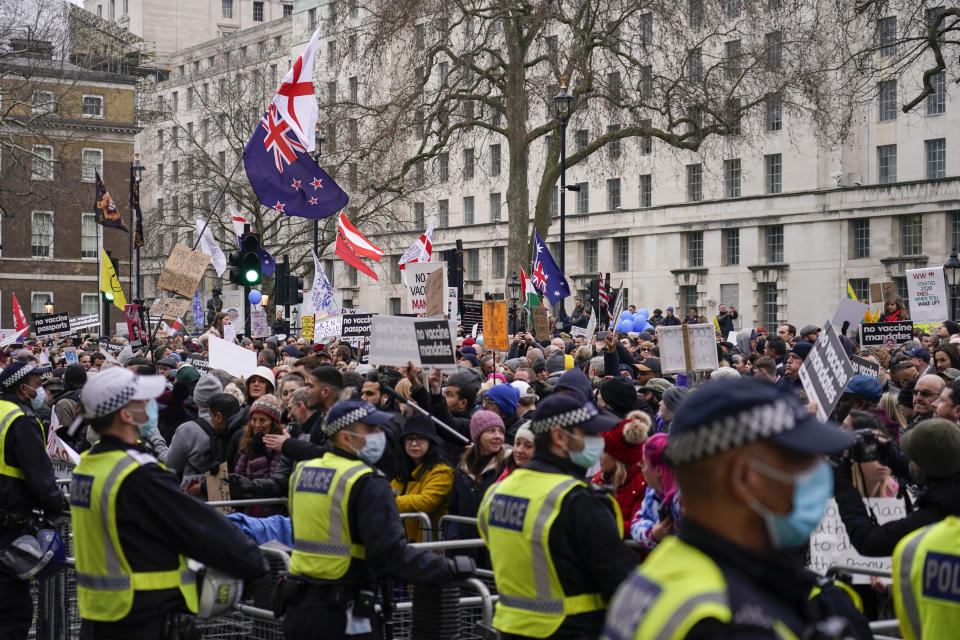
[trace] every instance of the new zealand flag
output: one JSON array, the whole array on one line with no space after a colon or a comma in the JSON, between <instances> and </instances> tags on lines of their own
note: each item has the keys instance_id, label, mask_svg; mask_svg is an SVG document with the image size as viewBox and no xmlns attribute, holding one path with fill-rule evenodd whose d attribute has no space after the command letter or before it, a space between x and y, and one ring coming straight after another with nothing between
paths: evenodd
<instances>
[{"instance_id":1,"label":"new zealand flag","mask_svg":"<svg viewBox=\"0 0 960 640\"><path fill-rule=\"evenodd\" d=\"M284 119L277 113L275 105L271 105L259 122L244 150L244 167L251 185L263 205L287 215L315 219L328 217L346 206L349 197L309 156L305 148L297 139Z\"/></svg>"}]
</instances>

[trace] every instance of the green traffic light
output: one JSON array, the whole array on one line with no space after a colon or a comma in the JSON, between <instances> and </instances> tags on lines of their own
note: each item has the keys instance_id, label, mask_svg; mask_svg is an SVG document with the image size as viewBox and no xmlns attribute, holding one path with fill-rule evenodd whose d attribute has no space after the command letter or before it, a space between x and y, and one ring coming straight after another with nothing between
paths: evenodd
<instances>
[{"instance_id":1,"label":"green traffic light","mask_svg":"<svg viewBox=\"0 0 960 640\"><path fill-rule=\"evenodd\" d=\"M113 302L114 298L113 294L109 292L104 292L104 298L109 302Z\"/></svg>"},{"instance_id":2,"label":"green traffic light","mask_svg":"<svg viewBox=\"0 0 960 640\"><path fill-rule=\"evenodd\" d=\"M259 278L259 274L256 270L250 269L245 272L245 278L247 282L252 283L256 283Z\"/></svg>"}]
</instances>

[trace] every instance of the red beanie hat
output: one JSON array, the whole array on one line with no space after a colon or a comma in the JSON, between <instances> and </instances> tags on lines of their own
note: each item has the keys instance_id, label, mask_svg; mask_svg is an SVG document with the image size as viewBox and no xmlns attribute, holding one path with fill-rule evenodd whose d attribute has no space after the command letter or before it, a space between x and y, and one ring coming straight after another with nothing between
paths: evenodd
<instances>
[{"instance_id":1,"label":"red beanie hat","mask_svg":"<svg viewBox=\"0 0 960 640\"><path fill-rule=\"evenodd\" d=\"M646 439L652 421L646 413L639 411L633 411L613 429L602 434L605 441L604 452L628 466L639 463L643 457L643 443Z\"/></svg>"}]
</instances>

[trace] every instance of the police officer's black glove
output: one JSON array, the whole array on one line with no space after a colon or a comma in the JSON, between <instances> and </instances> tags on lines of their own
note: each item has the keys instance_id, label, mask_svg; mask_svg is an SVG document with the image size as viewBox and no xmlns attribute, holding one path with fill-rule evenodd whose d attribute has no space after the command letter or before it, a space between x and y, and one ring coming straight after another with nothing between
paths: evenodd
<instances>
[{"instance_id":1,"label":"police officer's black glove","mask_svg":"<svg viewBox=\"0 0 960 640\"><path fill-rule=\"evenodd\" d=\"M232 499L238 499L251 496L253 490L254 484L252 480L239 474L231 473L228 478L230 489L230 495Z\"/></svg>"},{"instance_id":2,"label":"police officer's black glove","mask_svg":"<svg viewBox=\"0 0 960 640\"><path fill-rule=\"evenodd\" d=\"M465 556L456 556L448 559L453 573L457 580L462 580L468 578L473 577L476 570L476 566L475 562L471 557Z\"/></svg>"}]
</instances>

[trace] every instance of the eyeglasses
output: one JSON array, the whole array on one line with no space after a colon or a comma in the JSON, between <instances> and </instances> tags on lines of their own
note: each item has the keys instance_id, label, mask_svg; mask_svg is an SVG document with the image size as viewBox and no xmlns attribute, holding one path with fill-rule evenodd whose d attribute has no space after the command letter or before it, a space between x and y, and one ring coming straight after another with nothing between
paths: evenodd
<instances>
[{"instance_id":1,"label":"eyeglasses","mask_svg":"<svg viewBox=\"0 0 960 640\"><path fill-rule=\"evenodd\" d=\"M410 443L423 444L429 442L428 438L421 436L409 436L404 439L404 443Z\"/></svg>"},{"instance_id":2,"label":"eyeglasses","mask_svg":"<svg viewBox=\"0 0 960 640\"><path fill-rule=\"evenodd\" d=\"M915 396L930 397L934 397L938 395L936 392L927 390L915 390L913 395Z\"/></svg>"}]
</instances>

